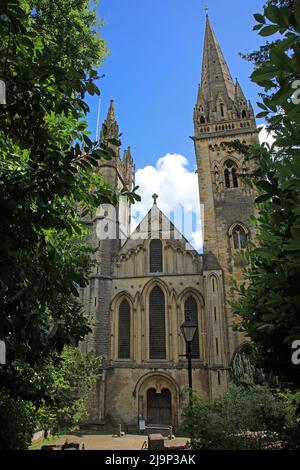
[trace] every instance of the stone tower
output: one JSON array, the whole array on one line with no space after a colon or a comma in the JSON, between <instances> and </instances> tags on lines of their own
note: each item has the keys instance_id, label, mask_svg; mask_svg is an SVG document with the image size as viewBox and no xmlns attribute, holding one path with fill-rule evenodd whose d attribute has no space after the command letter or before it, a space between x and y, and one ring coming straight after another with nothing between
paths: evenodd
<instances>
[{"instance_id":1,"label":"stone tower","mask_svg":"<svg viewBox=\"0 0 300 470\"><path fill-rule=\"evenodd\" d=\"M120 148L110 144L114 149L116 157L108 161L101 162L100 169L104 180L114 189L120 191L126 186L130 191L134 188L135 170L130 146L124 151L123 160L120 156ZM115 219L116 225L111 224L109 228L114 231L116 229L116 238L118 241L112 255L115 256L119 249L121 244L127 239L130 233L131 219L131 207L129 202L124 197L116 207L116 211L112 208L108 208L109 216L114 216L110 213L111 209L115 214ZM104 121L101 132L101 139L105 141L104 128L107 132L106 139L114 139L119 140L119 127L116 119L115 112L114 101L111 100L106 120ZM101 205L101 210L105 207ZM104 209L104 213L108 211Z\"/></svg>"},{"instance_id":2,"label":"stone tower","mask_svg":"<svg viewBox=\"0 0 300 470\"><path fill-rule=\"evenodd\" d=\"M201 83L199 87L197 102L194 111L194 141L198 172L200 196L200 202L204 210L204 219L202 223L204 234L204 254L213 253L221 266L224 275L227 323L229 327L229 359L244 340L230 329L233 320L228 302L232 299L232 280L241 281L244 261L240 255L241 251L247 249L247 241L254 237L253 229L249 226L249 220L253 212L253 204L254 194L242 182L240 176L253 170L252 165L245 161L243 156L225 144L238 140L247 144L258 140L258 135L253 108L246 98L238 81L234 82L208 16L207 15L204 46Z\"/></svg>"},{"instance_id":3,"label":"stone tower","mask_svg":"<svg viewBox=\"0 0 300 470\"><path fill-rule=\"evenodd\" d=\"M91 234L88 240L92 247L97 249L95 255L97 263L90 275L90 281L88 287L80 291L81 301L85 308L85 312L93 318L92 331L81 346L82 351L94 351L102 357L103 363L103 372L102 377L90 399L91 422L102 422L104 411L103 407L104 401L106 368L110 350L110 310L113 260L130 233L131 215L131 207L129 201L121 199L116 208L106 203L100 206L93 218L87 218L83 221L90 229ZM120 148L109 144L115 151L115 156L110 160L100 160L99 169L105 182L109 184L112 189L120 191L125 186L132 191L134 184L134 166L130 148L125 150L123 160L120 155ZM107 116L101 131L101 140L110 139L119 139L119 127L115 115L114 101L111 100Z\"/></svg>"}]
</instances>

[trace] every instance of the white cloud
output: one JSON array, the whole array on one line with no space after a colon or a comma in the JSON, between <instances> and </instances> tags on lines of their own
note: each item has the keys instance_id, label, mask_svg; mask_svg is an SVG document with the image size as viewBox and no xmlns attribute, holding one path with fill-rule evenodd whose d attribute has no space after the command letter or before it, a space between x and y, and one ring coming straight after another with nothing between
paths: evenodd
<instances>
[{"instance_id":1,"label":"white cloud","mask_svg":"<svg viewBox=\"0 0 300 470\"><path fill-rule=\"evenodd\" d=\"M202 249L203 247L203 239L202 232L200 229L199 231L193 232L191 233L190 237L190 241L193 247L194 247L198 250Z\"/></svg>"},{"instance_id":2,"label":"white cloud","mask_svg":"<svg viewBox=\"0 0 300 470\"><path fill-rule=\"evenodd\" d=\"M274 143L275 139L274 134L273 132L268 132L267 129L266 125L263 125L261 130L259 134L259 137L260 143L264 143L265 142L269 144L270 146Z\"/></svg>"},{"instance_id":3,"label":"white cloud","mask_svg":"<svg viewBox=\"0 0 300 470\"><path fill-rule=\"evenodd\" d=\"M187 170L188 161L184 156L177 154L167 154L158 160L155 167L150 165L136 171L136 184L140 187L138 191L142 199L141 202L135 204L132 208L133 222L132 227L134 230L136 226L147 213L153 204L152 194L157 193L159 197L157 203L160 209L172 220L172 214L175 214L175 224L197 250L202 249L202 237L200 223L200 212L198 182L197 174ZM180 226L182 210L184 212L185 222L185 227ZM193 223L186 223L186 220L193 220Z\"/></svg>"},{"instance_id":4,"label":"white cloud","mask_svg":"<svg viewBox=\"0 0 300 470\"><path fill-rule=\"evenodd\" d=\"M132 206L132 232L137 226L153 205L152 194L157 193L159 197L157 203L160 209L174 222L176 226L186 237L195 249L202 250L203 245L201 225L200 224L200 206L199 201L198 178L196 172L187 170L188 160L182 154L168 154L158 159L155 166L147 166L136 171L136 183L139 187L138 193L141 197L141 201ZM273 133L268 133L265 124L260 132L259 137L261 143L266 142L272 145L275 139ZM181 224L181 215L184 211L185 223ZM191 222L193 216L193 225Z\"/></svg>"}]
</instances>

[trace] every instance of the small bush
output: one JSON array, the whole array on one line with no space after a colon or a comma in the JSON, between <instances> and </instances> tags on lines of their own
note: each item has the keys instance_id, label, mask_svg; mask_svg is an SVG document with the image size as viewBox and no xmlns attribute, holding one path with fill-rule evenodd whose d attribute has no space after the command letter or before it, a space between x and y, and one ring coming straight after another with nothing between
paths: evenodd
<instances>
[{"instance_id":1,"label":"small bush","mask_svg":"<svg viewBox=\"0 0 300 470\"><path fill-rule=\"evenodd\" d=\"M184 427L186 431L193 434L191 446L195 449L220 450L247 450L281 448L286 445L282 440L283 434L288 429L295 429L297 424L295 415L288 414L285 402L274 396L269 386L256 385L248 389L240 386L230 385L228 391L221 397L209 402L203 402L194 396L192 406L186 406L184 413Z\"/></svg>"},{"instance_id":2,"label":"small bush","mask_svg":"<svg viewBox=\"0 0 300 470\"><path fill-rule=\"evenodd\" d=\"M31 444L32 436L34 432L36 423L35 414L35 408L33 404L24 400L10 396L8 392L3 389L0 392L0 450L17 450L26 449Z\"/></svg>"}]
</instances>

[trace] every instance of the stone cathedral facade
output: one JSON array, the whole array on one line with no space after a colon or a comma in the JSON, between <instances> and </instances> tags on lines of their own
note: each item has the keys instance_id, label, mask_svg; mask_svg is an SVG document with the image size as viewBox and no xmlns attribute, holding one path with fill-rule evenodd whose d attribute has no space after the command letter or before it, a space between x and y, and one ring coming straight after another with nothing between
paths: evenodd
<instances>
[{"instance_id":1,"label":"stone cathedral facade","mask_svg":"<svg viewBox=\"0 0 300 470\"><path fill-rule=\"evenodd\" d=\"M103 357L103 374L90 398L90 424L112 424L121 423L129 428L137 426L139 416L143 415L147 424L172 425L177 428L180 423L187 379L187 362L185 356L185 344L179 327L188 316L198 322L198 331L192 343L193 389L204 399L211 399L223 393L228 385L228 370L233 357L243 344L244 339L232 330L233 319L229 303L232 298L232 280L242 280L243 259L239 253L247 248L247 242L255 236L248 222L252 214L254 194L242 183L240 176L253 170L240 154L225 144L237 140L246 143L257 141L258 135L253 109L247 100L238 81L234 82L208 17L207 18L203 54L202 77L194 113L194 141L199 181L200 201L204 208L204 254L198 254L159 208L159 197L153 195L153 207L135 231L130 235L130 204L120 203L113 216L107 206L100 207L94 218L84 222L92 228L90 243L97 248L96 255L97 265L91 274L89 287L81 291L81 299L86 311L93 317L93 331L81 346L84 351L94 350ZM130 148L123 155L100 166L105 179L114 187L119 189L126 185L131 190L134 184L134 166ZM111 137L118 137L119 131L112 101L105 123ZM109 235L99 239L99 227Z\"/></svg>"}]
</instances>

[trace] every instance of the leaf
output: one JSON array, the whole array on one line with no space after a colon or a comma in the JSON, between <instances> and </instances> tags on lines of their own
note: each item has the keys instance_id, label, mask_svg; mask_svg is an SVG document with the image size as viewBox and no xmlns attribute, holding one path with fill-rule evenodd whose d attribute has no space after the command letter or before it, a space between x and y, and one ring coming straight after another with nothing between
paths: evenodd
<instances>
[{"instance_id":1,"label":"leaf","mask_svg":"<svg viewBox=\"0 0 300 470\"><path fill-rule=\"evenodd\" d=\"M294 252L295 251L300 251L300 240L293 240L286 244L285 246L285 250L288 251Z\"/></svg>"},{"instance_id":2,"label":"leaf","mask_svg":"<svg viewBox=\"0 0 300 470\"><path fill-rule=\"evenodd\" d=\"M90 95L93 96L95 93L95 87L93 83L92 82L88 82L87 86L86 87L87 90Z\"/></svg>"},{"instance_id":3,"label":"leaf","mask_svg":"<svg viewBox=\"0 0 300 470\"><path fill-rule=\"evenodd\" d=\"M292 60L283 52L282 52L275 47L272 47L270 51L270 60L276 65L279 70L284 70L288 72L293 72Z\"/></svg>"},{"instance_id":4,"label":"leaf","mask_svg":"<svg viewBox=\"0 0 300 470\"><path fill-rule=\"evenodd\" d=\"M258 107L259 107L265 111L268 111L269 113L268 107L264 104L260 102L257 102Z\"/></svg>"},{"instance_id":5,"label":"leaf","mask_svg":"<svg viewBox=\"0 0 300 470\"><path fill-rule=\"evenodd\" d=\"M272 5L265 8L264 12L267 18L274 23L277 23L280 18L280 12L278 7Z\"/></svg>"},{"instance_id":6,"label":"leaf","mask_svg":"<svg viewBox=\"0 0 300 470\"><path fill-rule=\"evenodd\" d=\"M289 33L290 34L286 36L286 39L284 39L276 44L276 49L283 52L288 50L289 49L294 45L297 44L298 39L298 35Z\"/></svg>"},{"instance_id":7,"label":"leaf","mask_svg":"<svg viewBox=\"0 0 300 470\"><path fill-rule=\"evenodd\" d=\"M256 186L261 190L263 190L267 192L268 194L273 195L277 194L277 188L274 184L273 186L269 181L258 181L257 183L256 181Z\"/></svg>"},{"instance_id":8,"label":"leaf","mask_svg":"<svg viewBox=\"0 0 300 470\"><path fill-rule=\"evenodd\" d=\"M258 82L273 78L276 73L276 70L277 69L268 67L268 68L264 66L265 67L260 67L253 72L251 76L252 81Z\"/></svg>"},{"instance_id":9,"label":"leaf","mask_svg":"<svg viewBox=\"0 0 300 470\"><path fill-rule=\"evenodd\" d=\"M266 21L264 16L261 14L257 13L253 15L256 21L262 24L265 24Z\"/></svg>"},{"instance_id":10,"label":"leaf","mask_svg":"<svg viewBox=\"0 0 300 470\"><path fill-rule=\"evenodd\" d=\"M277 116L272 116L269 121L271 121L269 122L273 125L277 124L281 122L283 118L283 116L279 115L275 115Z\"/></svg>"},{"instance_id":11,"label":"leaf","mask_svg":"<svg viewBox=\"0 0 300 470\"><path fill-rule=\"evenodd\" d=\"M258 204L265 202L271 199L272 197L272 195L270 194L265 194L260 196L255 199L255 203Z\"/></svg>"},{"instance_id":12,"label":"leaf","mask_svg":"<svg viewBox=\"0 0 300 470\"><path fill-rule=\"evenodd\" d=\"M263 100L265 104L271 111L275 112L277 111L277 107L275 103L274 105L274 101L273 97L272 100L265 97Z\"/></svg>"},{"instance_id":13,"label":"leaf","mask_svg":"<svg viewBox=\"0 0 300 470\"><path fill-rule=\"evenodd\" d=\"M262 320L268 322L274 320L276 320L278 316L278 314L276 313L269 313L271 314L267 314L262 316Z\"/></svg>"},{"instance_id":14,"label":"leaf","mask_svg":"<svg viewBox=\"0 0 300 470\"><path fill-rule=\"evenodd\" d=\"M261 112L256 115L256 118L259 119L267 117L269 115L269 111L265 112L266 111L262 112Z\"/></svg>"},{"instance_id":15,"label":"leaf","mask_svg":"<svg viewBox=\"0 0 300 470\"><path fill-rule=\"evenodd\" d=\"M294 2L295 16L296 22L299 29L300 27L300 2L299 0L295 0Z\"/></svg>"},{"instance_id":16,"label":"leaf","mask_svg":"<svg viewBox=\"0 0 300 470\"><path fill-rule=\"evenodd\" d=\"M47 333L47 340L49 340L53 338L56 334L58 330L58 325L56 324L52 324L52 325L49 329Z\"/></svg>"},{"instance_id":17,"label":"leaf","mask_svg":"<svg viewBox=\"0 0 300 470\"><path fill-rule=\"evenodd\" d=\"M72 282L70 286L70 289L72 293L75 297L79 297L79 291L78 293L77 283L73 282Z\"/></svg>"},{"instance_id":18,"label":"leaf","mask_svg":"<svg viewBox=\"0 0 300 470\"><path fill-rule=\"evenodd\" d=\"M118 139L112 138L108 140L109 143L118 147L122 146L121 145L121 141Z\"/></svg>"},{"instance_id":19,"label":"leaf","mask_svg":"<svg viewBox=\"0 0 300 470\"><path fill-rule=\"evenodd\" d=\"M83 135L83 138L85 143L88 147L90 149L92 148L93 144L92 142L87 135Z\"/></svg>"},{"instance_id":20,"label":"leaf","mask_svg":"<svg viewBox=\"0 0 300 470\"><path fill-rule=\"evenodd\" d=\"M98 167L98 160L94 158L92 157L94 156L91 156L87 157L87 160L92 166L97 167Z\"/></svg>"},{"instance_id":21,"label":"leaf","mask_svg":"<svg viewBox=\"0 0 300 470\"><path fill-rule=\"evenodd\" d=\"M75 152L76 156L82 155L81 154L81 149L79 143L77 142L75 146Z\"/></svg>"},{"instance_id":22,"label":"leaf","mask_svg":"<svg viewBox=\"0 0 300 470\"><path fill-rule=\"evenodd\" d=\"M258 332L259 331L264 332L269 332L273 330L274 329L274 325L272 324L263 324L257 327Z\"/></svg>"},{"instance_id":23,"label":"leaf","mask_svg":"<svg viewBox=\"0 0 300 470\"><path fill-rule=\"evenodd\" d=\"M103 158L103 159L107 160L111 160L112 158L112 157L108 152L106 149L98 149L93 152L93 157L99 159Z\"/></svg>"},{"instance_id":24,"label":"leaf","mask_svg":"<svg viewBox=\"0 0 300 470\"><path fill-rule=\"evenodd\" d=\"M274 25L271 25L264 27L260 32L259 34L264 37L270 36L278 32L280 28L278 26Z\"/></svg>"}]
</instances>

